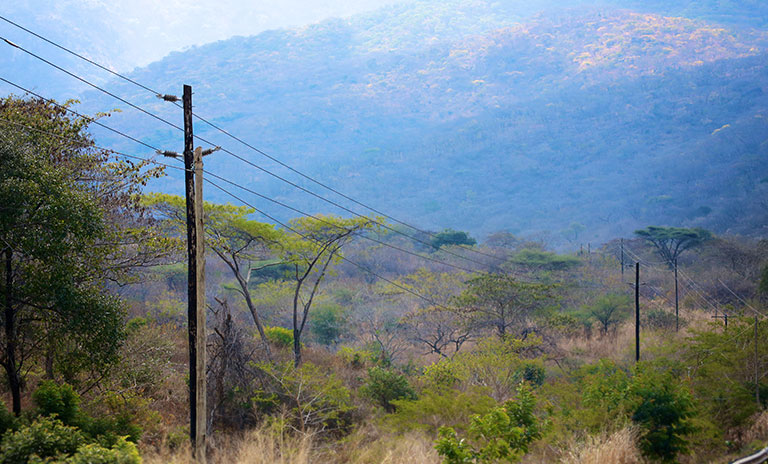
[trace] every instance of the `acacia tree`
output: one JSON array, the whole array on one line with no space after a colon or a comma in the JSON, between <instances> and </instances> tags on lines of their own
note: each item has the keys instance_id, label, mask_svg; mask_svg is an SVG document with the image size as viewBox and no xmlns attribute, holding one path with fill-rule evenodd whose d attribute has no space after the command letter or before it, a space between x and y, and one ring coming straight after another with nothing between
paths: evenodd
<instances>
[{"instance_id":1,"label":"acacia tree","mask_svg":"<svg viewBox=\"0 0 768 464\"><path fill-rule=\"evenodd\" d=\"M250 272L273 265L271 262L263 266L251 268L251 262L264 262L280 244L285 234L275 229L273 225L248 219L256 211L250 207L205 202L203 223L207 248L213 251L230 269L238 284L238 291L244 299L260 336L267 357L271 359L271 354L262 322L250 293L248 284ZM155 193L144 196L144 203L165 219L175 231L177 236L183 236L186 225L186 206L185 199L179 196Z\"/></svg>"},{"instance_id":2,"label":"acacia tree","mask_svg":"<svg viewBox=\"0 0 768 464\"><path fill-rule=\"evenodd\" d=\"M438 273L422 268L415 273L402 278L397 283L399 287L393 287L388 293L410 301L414 308L406 314L403 320L413 340L426 346L429 353L433 353L446 357L459 351L464 343L471 339L475 328L471 318L466 317L462 312L453 308L454 299L460 292L467 277L464 273ZM405 292L404 288L424 297L425 299L411 298L412 294Z\"/></svg>"},{"instance_id":3,"label":"acacia tree","mask_svg":"<svg viewBox=\"0 0 768 464\"><path fill-rule=\"evenodd\" d=\"M484 274L467 281L467 288L456 300L457 306L469 317L482 326L493 327L500 338L504 338L509 328L523 323L530 313L554 301L553 285L549 284L532 283L520 281L511 276L502 274Z\"/></svg>"},{"instance_id":4,"label":"acacia tree","mask_svg":"<svg viewBox=\"0 0 768 464\"><path fill-rule=\"evenodd\" d=\"M150 261L151 247L135 242L143 234L133 227L142 223L140 209L132 197L147 178L158 173L142 171L143 166L110 159L109 153L97 150L85 130L89 120L67 117L65 110L44 100L0 99L0 114L4 123L0 127L0 246L3 264L0 297L3 308L0 338L0 362L5 372L12 399L13 413L20 414L20 396L25 374L37 362L52 379L55 365L68 382L74 382L78 373L97 365L100 371L115 360L123 335L124 312L120 301L106 290L106 280L122 280L132 268Z\"/></svg>"},{"instance_id":5,"label":"acacia tree","mask_svg":"<svg viewBox=\"0 0 768 464\"><path fill-rule=\"evenodd\" d=\"M709 231L698 228L691 229L687 228L666 227L656 226L649 226L644 229L636 230L635 234L652 244L669 267L673 268L676 260L684 251L697 246L710 239L712 235Z\"/></svg>"},{"instance_id":6,"label":"acacia tree","mask_svg":"<svg viewBox=\"0 0 768 464\"><path fill-rule=\"evenodd\" d=\"M341 249L353 239L356 235L374 227L379 221L363 217L346 219L332 216L298 217L290 222L290 227L295 233L285 235L281 242L281 256L284 263L291 266L289 277L294 285L292 314L294 365L298 366L301 362L301 338L313 303L318 293L321 283L328 273L331 265L339 262L342 258Z\"/></svg>"},{"instance_id":7,"label":"acacia tree","mask_svg":"<svg viewBox=\"0 0 768 464\"><path fill-rule=\"evenodd\" d=\"M602 296L589 308L590 314L593 317L602 325L601 330L604 335L609 332L610 328L617 325L628 316L631 305L631 300L628 295L622 294L611 293Z\"/></svg>"}]
</instances>

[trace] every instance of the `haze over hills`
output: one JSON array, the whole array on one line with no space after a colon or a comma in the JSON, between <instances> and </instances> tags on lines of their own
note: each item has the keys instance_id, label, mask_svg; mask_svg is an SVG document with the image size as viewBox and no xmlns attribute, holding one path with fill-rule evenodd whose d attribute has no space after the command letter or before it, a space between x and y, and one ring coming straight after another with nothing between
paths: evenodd
<instances>
[{"instance_id":1,"label":"haze over hills","mask_svg":"<svg viewBox=\"0 0 768 464\"><path fill-rule=\"evenodd\" d=\"M179 93L182 82L194 85L196 111L274 156L364 202L423 227L465 229L480 237L500 229L523 235L551 231L550 242L566 247L628 234L648 223L704 227L722 233L765 234L768 217L768 74L768 7L758 2L684 2L671 7L664 2L605 2L597 8L581 2L497 2L473 0L409 2L348 19L329 20L306 28L270 31L251 37L237 37L172 54L130 74L137 80L163 92ZM208 169L311 212L340 212L221 153L207 159ZM126 108L109 122L158 146L179 148L181 135ZM179 110L126 83L112 82L109 89L180 123ZM277 167L253 152L197 124L196 132L270 169ZM92 92L84 93L84 107L92 112L123 105ZM296 215L239 192L245 198L283 218ZM100 142L136 152L138 147L97 132ZM181 179L171 176L155 187L181 193ZM217 202L233 200L208 188L209 197ZM314 186L278 169L280 173L325 195Z\"/></svg>"}]
</instances>

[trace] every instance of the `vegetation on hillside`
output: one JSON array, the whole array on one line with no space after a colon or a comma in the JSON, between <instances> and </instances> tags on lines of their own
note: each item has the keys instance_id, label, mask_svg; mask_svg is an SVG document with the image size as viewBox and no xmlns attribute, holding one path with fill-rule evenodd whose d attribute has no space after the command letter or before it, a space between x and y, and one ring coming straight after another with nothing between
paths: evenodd
<instances>
[{"instance_id":1,"label":"vegetation on hillside","mask_svg":"<svg viewBox=\"0 0 768 464\"><path fill-rule=\"evenodd\" d=\"M437 463L560 462L618 459L628 462L699 462L741 454L768 443L768 383L762 374L768 366L766 302L768 241L713 233L703 229L651 226L638 230L638 237L569 255L557 254L537 241L502 232L479 244L464 231L451 230L425 235L436 241L414 240L380 218L303 217L281 226L257 221L251 208L208 202L204 205L207 243L208 408L211 462L432 462ZM2 391L10 406L0 405L0 463L91 463L189 462L184 261L180 198L161 194L139 196L143 182L157 171L115 159L91 146L87 119L74 119L38 100L7 98L0 104L6 123L0 124L0 226L5 266L0 270L0 302L3 306L0 357L6 376ZM625 262L641 262L641 361L635 362L629 269L621 269L623 249ZM668 264L674 257L680 277L680 330L676 330L674 275Z\"/></svg>"}]
</instances>

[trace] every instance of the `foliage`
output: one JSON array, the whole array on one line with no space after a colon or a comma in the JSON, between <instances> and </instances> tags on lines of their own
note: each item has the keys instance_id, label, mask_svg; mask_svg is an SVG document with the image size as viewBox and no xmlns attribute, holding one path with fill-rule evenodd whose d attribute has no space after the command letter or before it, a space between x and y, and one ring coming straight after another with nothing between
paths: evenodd
<instances>
[{"instance_id":1,"label":"foliage","mask_svg":"<svg viewBox=\"0 0 768 464\"><path fill-rule=\"evenodd\" d=\"M145 168L147 163L112 160L110 153L95 149L86 128L93 119L69 116L64 109L44 100L23 100L11 97L0 100L0 115L31 130L19 130L19 126L0 127L0 227L3 262L2 299L5 303L0 358L11 392L14 414L20 413L20 389L29 364L45 358L46 375L50 378L59 373L68 382L77 382L79 375L93 368L103 369L115 362L120 344L125 336L123 327L124 309L119 299L106 290L107 281L125 282L133 279L132 271L165 255L165 241L143 216L144 211L135 197L147 180L160 174L159 170Z\"/></svg>"},{"instance_id":2,"label":"foliage","mask_svg":"<svg viewBox=\"0 0 768 464\"><path fill-rule=\"evenodd\" d=\"M674 267L675 262L684 251L697 246L710 239L712 235L709 231L698 228L695 229L671 227L649 226L644 229L636 230L635 234L649 242L655 247L662 258L670 267Z\"/></svg>"},{"instance_id":3,"label":"foliage","mask_svg":"<svg viewBox=\"0 0 768 464\"><path fill-rule=\"evenodd\" d=\"M619 324L629 316L631 305L631 299L629 295L611 293L599 297L595 303L589 309L590 315L602 325L601 329L604 334L608 332L610 328Z\"/></svg>"},{"instance_id":4,"label":"foliage","mask_svg":"<svg viewBox=\"0 0 768 464\"><path fill-rule=\"evenodd\" d=\"M54 416L65 425L78 426L81 421L79 404L80 400L79 396L69 384L58 384L49 380L41 382L36 391L33 393L32 398L38 409L37 413L43 416Z\"/></svg>"},{"instance_id":5,"label":"foliage","mask_svg":"<svg viewBox=\"0 0 768 464\"><path fill-rule=\"evenodd\" d=\"M272 327L268 326L264 326L264 333L268 341L272 344L282 349L291 348L294 340L293 335L293 331L289 329L277 326Z\"/></svg>"},{"instance_id":6,"label":"foliage","mask_svg":"<svg viewBox=\"0 0 768 464\"><path fill-rule=\"evenodd\" d=\"M347 219L331 216L297 217L289 222L295 234L282 237L280 244L282 261L292 268L287 277L294 285L292 314L294 341L294 365L300 365L302 353L301 337L309 317L310 311L320 288L321 284L332 265L342 260L341 249L357 235L374 228L381 222L381 218L371 219L363 216Z\"/></svg>"},{"instance_id":7,"label":"foliage","mask_svg":"<svg viewBox=\"0 0 768 464\"><path fill-rule=\"evenodd\" d=\"M21 427L17 431L4 435L0 444L0 464L26 464L32 462L37 458L51 458L58 459L75 454L80 446L86 443L85 437L77 428L65 425L55 418L42 417L32 423Z\"/></svg>"},{"instance_id":8,"label":"foliage","mask_svg":"<svg viewBox=\"0 0 768 464\"><path fill-rule=\"evenodd\" d=\"M386 423L397 431L401 432L415 430L421 430L433 436L437 433L440 427L447 426L459 431L463 431L473 415L483 415L499 404L487 394L486 389L475 387L464 391L451 388L434 388L426 387L419 394L417 399L393 400L394 412L386 417Z\"/></svg>"},{"instance_id":9,"label":"foliage","mask_svg":"<svg viewBox=\"0 0 768 464\"><path fill-rule=\"evenodd\" d=\"M481 325L494 328L498 336L503 338L509 329L515 327L520 328L521 324L537 310L542 308L554 301L553 285L519 281L512 276L503 274L484 274L467 281L467 288L457 300L457 304L466 315Z\"/></svg>"},{"instance_id":10,"label":"foliage","mask_svg":"<svg viewBox=\"0 0 768 464\"><path fill-rule=\"evenodd\" d=\"M471 320L453 307L453 301L464 286L466 275L462 273L431 272L424 267L398 280L397 285L387 289L388 294L400 296L400 300L415 307L402 318L413 339L426 347L429 353L434 353L446 357L459 351L463 345L473 337L476 328ZM413 294L421 295L424 299L414 298Z\"/></svg>"},{"instance_id":11,"label":"foliage","mask_svg":"<svg viewBox=\"0 0 768 464\"><path fill-rule=\"evenodd\" d=\"M290 362L280 364L260 364L256 391L252 400L254 407L266 413L278 412L282 414L287 425L301 432L313 431L338 435L347 433L352 428L352 415L355 409L351 402L350 392L334 374L330 374L312 363L305 363L295 368Z\"/></svg>"},{"instance_id":12,"label":"foliage","mask_svg":"<svg viewBox=\"0 0 768 464\"><path fill-rule=\"evenodd\" d=\"M375 366L368 370L368 377L363 385L360 389L361 394L373 400L390 413L395 411L396 407L393 402L397 400L415 400L417 397L415 392L404 375L392 369Z\"/></svg>"},{"instance_id":13,"label":"foliage","mask_svg":"<svg viewBox=\"0 0 768 464\"><path fill-rule=\"evenodd\" d=\"M446 464L517 462L528 450L531 443L541 438L547 426L547 421L535 414L537 398L527 387L521 386L518 390L516 399L505 402L503 406L495 408L483 416L476 415L471 418L465 437L460 439L456 431L449 427L442 427L439 432L440 436L436 443L436 448Z\"/></svg>"},{"instance_id":14,"label":"foliage","mask_svg":"<svg viewBox=\"0 0 768 464\"><path fill-rule=\"evenodd\" d=\"M674 313L660 308L648 309L643 316L644 320L643 325L644 326L662 330L674 330L677 324L677 320ZM685 326L686 322L683 318L679 318L679 326Z\"/></svg>"},{"instance_id":15,"label":"foliage","mask_svg":"<svg viewBox=\"0 0 768 464\"><path fill-rule=\"evenodd\" d=\"M360 369L370 364L377 363L378 357L376 353L369 350L360 350L345 346L341 346L336 355L344 361L349 366L355 369Z\"/></svg>"},{"instance_id":16,"label":"foliage","mask_svg":"<svg viewBox=\"0 0 768 464\"><path fill-rule=\"evenodd\" d=\"M456 231L452 229L446 229L434 235L431 241L431 245L434 249L438 249L444 246L460 246L458 245L472 246L476 245L477 241L464 231Z\"/></svg>"},{"instance_id":17,"label":"foliage","mask_svg":"<svg viewBox=\"0 0 768 464\"><path fill-rule=\"evenodd\" d=\"M344 333L349 320L349 316L346 310L339 305L331 304L325 304L319 306L312 314L310 318L310 330L317 342L323 345L331 345L337 343Z\"/></svg>"},{"instance_id":18,"label":"foliage","mask_svg":"<svg viewBox=\"0 0 768 464\"><path fill-rule=\"evenodd\" d=\"M115 444L108 448L94 443L81 446L73 456L65 460L60 464L141 464L142 460L135 444L128 441L120 437Z\"/></svg>"},{"instance_id":19,"label":"foliage","mask_svg":"<svg viewBox=\"0 0 768 464\"><path fill-rule=\"evenodd\" d=\"M2 401L0 401L0 440L7 431L11 431L16 429L17 425L16 419L10 412Z\"/></svg>"},{"instance_id":20,"label":"foliage","mask_svg":"<svg viewBox=\"0 0 768 464\"><path fill-rule=\"evenodd\" d=\"M577 266L581 263L577 257L565 255L559 255L555 253L536 249L525 248L516 253L510 260L513 263L524 268L535 271L563 271L571 269Z\"/></svg>"},{"instance_id":21,"label":"foliage","mask_svg":"<svg viewBox=\"0 0 768 464\"><path fill-rule=\"evenodd\" d=\"M713 323L706 330L693 330L682 354L683 361L692 368L690 373L692 389L697 403L713 423L726 430L732 429L746 424L751 416L758 410L755 400L754 381L754 318L729 317L728 331L723 331L721 325ZM768 335L768 324L761 320L758 326L758 340L765 340ZM768 354L768 347L763 343L758 343L758 354L761 359L765 359ZM763 388L767 383L761 381Z\"/></svg>"},{"instance_id":22,"label":"foliage","mask_svg":"<svg viewBox=\"0 0 768 464\"><path fill-rule=\"evenodd\" d=\"M689 420L694 413L694 406L690 393L673 382L670 376L662 376L641 368L636 371L630 391L635 397L631 419L643 429L640 439L640 448L644 455L662 462L675 462L679 454L685 454L689 452L689 448L686 436L692 433L694 429Z\"/></svg>"},{"instance_id":23,"label":"foliage","mask_svg":"<svg viewBox=\"0 0 768 464\"><path fill-rule=\"evenodd\" d=\"M425 374L426 378L437 386L452 387L456 385L467 387L482 387L487 389L487 393L497 401L502 402L512 397L521 382L527 382L534 386L539 386L544 382L545 372L540 352L541 339L533 335L524 340L508 338L500 340L494 336L482 340L470 351L462 352L449 359L444 359L429 368Z\"/></svg>"},{"instance_id":24,"label":"foliage","mask_svg":"<svg viewBox=\"0 0 768 464\"><path fill-rule=\"evenodd\" d=\"M255 212L253 208L228 204L219 204L204 202L203 209L205 217L204 224L205 243L230 269L238 284L237 290L244 299L259 333L268 357L271 355L261 318L251 297L248 280L252 271L249 261L264 262L262 268L272 267L280 261L264 260L273 250L283 238L283 233L270 224L259 222L248 218ZM164 222L169 233L178 238L184 236L186 224L186 200L180 196L157 193L142 196L142 203L153 210Z\"/></svg>"}]
</instances>

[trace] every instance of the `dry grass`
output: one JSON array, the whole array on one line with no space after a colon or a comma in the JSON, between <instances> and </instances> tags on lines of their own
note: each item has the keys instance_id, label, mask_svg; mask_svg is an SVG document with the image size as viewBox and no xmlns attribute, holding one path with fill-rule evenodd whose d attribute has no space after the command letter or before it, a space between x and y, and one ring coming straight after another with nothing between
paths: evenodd
<instances>
[{"instance_id":1,"label":"dry grass","mask_svg":"<svg viewBox=\"0 0 768 464\"><path fill-rule=\"evenodd\" d=\"M438 464L442 461L434 448L434 441L425 435L416 432L404 435L379 434L376 430L368 429L368 432L361 430L354 434L346 444L345 449L346 456L336 462L341 462L353 464Z\"/></svg>"},{"instance_id":2,"label":"dry grass","mask_svg":"<svg viewBox=\"0 0 768 464\"><path fill-rule=\"evenodd\" d=\"M208 463L217 464L292 464L326 463L365 464L439 464L441 461L433 446L433 441L427 437L420 434L400 435L380 434L372 428L365 427L340 443L331 445L316 443L310 434L298 436L282 433L274 428L264 427L239 436L216 435L210 441ZM184 446L171 450L167 448L157 450L149 450L144 453L144 464L192 464L189 447Z\"/></svg>"},{"instance_id":3,"label":"dry grass","mask_svg":"<svg viewBox=\"0 0 768 464\"><path fill-rule=\"evenodd\" d=\"M744 433L743 441L745 444L756 443L768 443L768 411L762 411L755 419L751 427Z\"/></svg>"},{"instance_id":4,"label":"dry grass","mask_svg":"<svg viewBox=\"0 0 768 464\"><path fill-rule=\"evenodd\" d=\"M209 455L209 463L244 464L307 464L318 461L313 459L313 441L311 435L294 436L279 432L274 428L265 427L248 432L240 436L233 436L217 435L210 438ZM166 448L160 450L147 452L144 457L144 464L191 464L189 445L170 450Z\"/></svg>"},{"instance_id":5,"label":"dry grass","mask_svg":"<svg viewBox=\"0 0 768 464\"><path fill-rule=\"evenodd\" d=\"M574 442L570 449L565 452L561 463L566 464L640 464L644 462L636 445L636 432L630 428L625 428L609 435L588 436L583 442Z\"/></svg>"}]
</instances>

